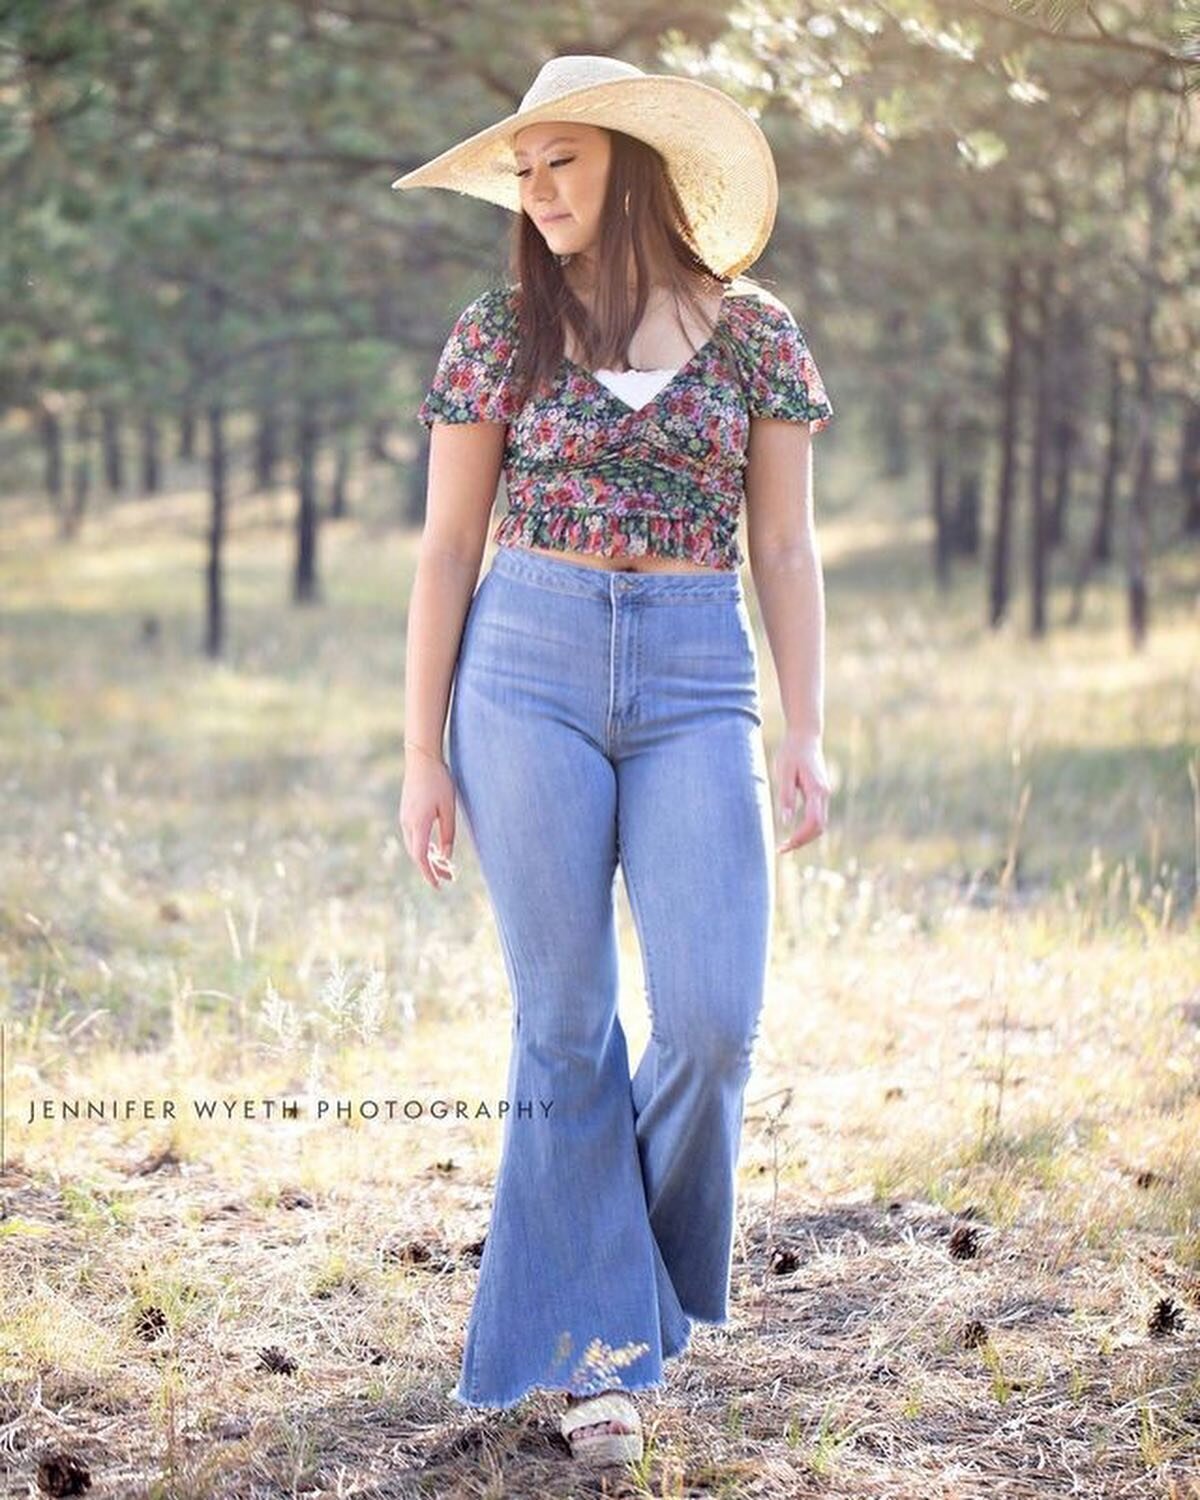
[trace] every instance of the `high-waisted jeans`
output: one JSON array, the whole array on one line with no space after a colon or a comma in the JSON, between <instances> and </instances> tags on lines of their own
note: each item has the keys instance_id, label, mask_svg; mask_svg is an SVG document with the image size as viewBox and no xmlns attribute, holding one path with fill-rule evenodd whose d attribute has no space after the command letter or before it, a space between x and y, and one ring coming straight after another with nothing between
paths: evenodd
<instances>
[{"instance_id":1,"label":"high-waisted jeans","mask_svg":"<svg viewBox=\"0 0 1200 1500\"><path fill-rule=\"evenodd\" d=\"M772 814L758 697L758 659L753 629L738 572L612 572L511 547L500 548L469 606L456 668L446 740L451 773L495 916L513 1001L502 1155L454 1399L468 1406L509 1407L535 1387L576 1392L662 1385L664 1361L687 1347L692 1319L727 1324L744 1095L764 994L775 890ZM632 1079L618 1007L618 952L614 882L619 864L635 922L646 980L651 1035Z\"/></svg>"}]
</instances>

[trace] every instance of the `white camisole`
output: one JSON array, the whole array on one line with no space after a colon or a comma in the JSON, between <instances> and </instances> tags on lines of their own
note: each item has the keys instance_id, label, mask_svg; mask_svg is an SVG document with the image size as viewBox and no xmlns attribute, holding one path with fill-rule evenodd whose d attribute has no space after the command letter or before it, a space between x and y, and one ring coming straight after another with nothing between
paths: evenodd
<instances>
[{"instance_id":1,"label":"white camisole","mask_svg":"<svg viewBox=\"0 0 1200 1500\"><path fill-rule=\"evenodd\" d=\"M618 371L609 369L597 369L593 372L596 379L602 383L627 405L634 409L638 409L647 404L670 382L678 370L662 368L663 369Z\"/></svg>"}]
</instances>

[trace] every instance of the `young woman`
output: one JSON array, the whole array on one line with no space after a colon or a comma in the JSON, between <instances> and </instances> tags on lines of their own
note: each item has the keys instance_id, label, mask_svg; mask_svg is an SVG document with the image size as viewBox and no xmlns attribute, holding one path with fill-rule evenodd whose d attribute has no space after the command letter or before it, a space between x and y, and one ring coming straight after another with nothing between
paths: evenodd
<instances>
[{"instance_id":1,"label":"young woman","mask_svg":"<svg viewBox=\"0 0 1200 1500\"><path fill-rule=\"evenodd\" d=\"M404 782L399 817L408 853L435 890L446 877L461 804L494 911L513 1000L508 1100L499 1172L455 1398L466 1405L508 1407L535 1387L568 1393L561 1427L577 1456L605 1462L641 1456L643 1438L631 1391L663 1384L663 1362L687 1347L692 1320L727 1323L743 1100L764 992L775 887L773 857L821 835L830 791L823 756L823 582L813 527L810 438L833 414L803 332L785 305L737 276L768 240L778 196L772 156L757 123L721 91L598 56L548 61L516 113L396 181L468 192L517 211L512 285L482 293L457 318L418 416L431 429L427 511L408 619ZM778 677L786 726L773 762L785 821L802 793L806 817L775 849L753 629L739 573L738 523L744 502L750 566ZM638 930L653 1029L632 1079L617 1007L618 953L613 886L619 866ZM508 505L491 536L499 548L476 590L500 473Z\"/></svg>"}]
</instances>

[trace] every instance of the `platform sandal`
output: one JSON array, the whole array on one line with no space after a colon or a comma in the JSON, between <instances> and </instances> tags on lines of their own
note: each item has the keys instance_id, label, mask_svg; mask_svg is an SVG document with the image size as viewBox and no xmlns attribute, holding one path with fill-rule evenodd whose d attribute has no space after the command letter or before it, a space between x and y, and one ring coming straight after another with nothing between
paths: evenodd
<instances>
[{"instance_id":1,"label":"platform sandal","mask_svg":"<svg viewBox=\"0 0 1200 1500\"><path fill-rule=\"evenodd\" d=\"M571 1402L562 1415L561 1430L570 1447L573 1458L588 1465L616 1464L640 1460L643 1454L643 1439L640 1417L632 1400L624 1392L608 1392ZM605 1432L585 1433L577 1430L607 1421L616 1422L631 1430L624 1432Z\"/></svg>"}]
</instances>

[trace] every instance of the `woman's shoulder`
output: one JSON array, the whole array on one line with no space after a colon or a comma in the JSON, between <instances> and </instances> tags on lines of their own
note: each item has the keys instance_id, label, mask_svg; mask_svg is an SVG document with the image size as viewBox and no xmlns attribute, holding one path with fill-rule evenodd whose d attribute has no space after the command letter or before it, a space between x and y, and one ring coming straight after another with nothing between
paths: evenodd
<instances>
[{"instance_id":1,"label":"woman's shoulder","mask_svg":"<svg viewBox=\"0 0 1200 1500\"><path fill-rule=\"evenodd\" d=\"M815 434L828 424L833 413L821 376L809 349L806 332L786 303L765 289L752 284L743 291L734 282L726 296L732 296L730 316L741 336L735 339L737 361L744 380L749 415L805 422Z\"/></svg>"},{"instance_id":2,"label":"woman's shoulder","mask_svg":"<svg viewBox=\"0 0 1200 1500\"><path fill-rule=\"evenodd\" d=\"M517 323L517 297L519 285L503 285L489 288L480 293L465 306L459 316L458 325L476 327L488 335L508 334L514 331Z\"/></svg>"},{"instance_id":3,"label":"woman's shoulder","mask_svg":"<svg viewBox=\"0 0 1200 1500\"><path fill-rule=\"evenodd\" d=\"M772 292L756 283L736 278L730 285L726 293L731 313L749 332L758 329L776 330L785 325L796 325L797 321L789 306Z\"/></svg>"}]
</instances>

